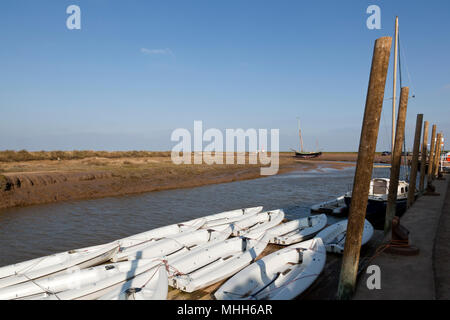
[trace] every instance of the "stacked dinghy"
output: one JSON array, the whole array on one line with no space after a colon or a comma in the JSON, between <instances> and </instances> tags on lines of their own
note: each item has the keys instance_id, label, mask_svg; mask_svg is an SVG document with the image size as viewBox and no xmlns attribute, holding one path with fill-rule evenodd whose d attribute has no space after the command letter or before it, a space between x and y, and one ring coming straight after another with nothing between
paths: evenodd
<instances>
[{"instance_id":1,"label":"stacked dinghy","mask_svg":"<svg viewBox=\"0 0 450 320\"><path fill-rule=\"evenodd\" d=\"M266 247L269 242L288 244L305 240L321 229L326 222L320 216L296 220L280 225L284 218L284 210L277 210L262 212L262 207L254 207L224 212L180 223L154 229L134 235L103 245L64 252L0 268L0 299L90 300L94 299L115 300L134 300L167 299L168 285L187 292L193 292L230 277L243 270L253 263ZM284 269L282 276L278 275L273 284L283 286L288 285L280 280L298 273L302 275L315 264L308 262L312 253L311 248L320 248L321 239L313 243L296 245L291 251L277 251L281 255L274 259L267 257L265 261L276 270ZM264 292L265 297L273 298L286 297L286 294L268 295ZM276 261L289 261L282 266L276 265ZM278 271L274 271L267 276L275 276ZM261 298L258 292L254 293L255 298ZM294 268L287 270L286 266L292 267L298 265Z\"/></svg>"},{"instance_id":2,"label":"stacked dinghy","mask_svg":"<svg viewBox=\"0 0 450 320\"><path fill-rule=\"evenodd\" d=\"M348 220L346 219L334 224L329 226L317 234L315 238L321 238L326 248L327 252L331 252L341 254L343 254L346 237L347 226ZM372 226L369 221L365 220L364 228L363 233L361 245L365 244L372 238L374 230Z\"/></svg>"},{"instance_id":3,"label":"stacked dinghy","mask_svg":"<svg viewBox=\"0 0 450 320\"><path fill-rule=\"evenodd\" d=\"M326 259L326 250L320 238L314 238L314 239L287 247L281 250L275 252L255 262L235 275L222 285L214 294L217 299L224 300L284 300L293 299L299 295L311 285L319 275L323 269Z\"/></svg>"},{"instance_id":4,"label":"stacked dinghy","mask_svg":"<svg viewBox=\"0 0 450 320\"><path fill-rule=\"evenodd\" d=\"M105 262L112 258L117 253L119 246L117 242L109 244L64 252L27 261L13 265L0 268L0 288L4 288L10 286L61 273L71 268L81 269L100 264Z\"/></svg>"},{"instance_id":5,"label":"stacked dinghy","mask_svg":"<svg viewBox=\"0 0 450 320\"><path fill-rule=\"evenodd\" d=\"M116 254L113 261L118 261L140 259L147 259L166 256L176 252L184 248L191 248L212 241L222 241L228 238L232 231L230 226L224 225L209 229L201 229L189 232L183 232L157 240L154 240L130 247Z\"/></svg>"},{"instance_id":6,"label":"stacked dinghy","mask_svg":"<svg viewBox=\"0 0 450 320\"><path fill-rule=\"evenodd\" d=\"M122 288L133 288L129 281L141 276L148 280L146 285L140 288L142 290L147 288L151 289L143 292L146 297L150 299L150 290L156 295L160 296L158 291L165 292L167 297L167 282L164 281L164 275L160 278L161 273L156 271L165 264L160 261L141 259L96 267L97 276L94 280L75 288L57 293L46 295L45 300L94 300L100 298L105 295L114 292L118 298L127 296L130 291L122 293ZM85 277L89 273L95 270L81 270ZM141 282L144 285L145 281Z\"/></svg>"},{"instance_id":7,"label":"stacked dinghy","mask_svg":"<svg viewBox=\"0 0 450 320\"><path fill-rule=\"evenodd\" d=\"M251 216L245 219L240 220L232 224L233 226L233 236L243 236L256 239L261 237L267 230L276 226L282 222L284 218L284 211L280 209L277 210L269 211L259 213Z\"/></svg>"},{"instance_id":8,"label":"stacked dinghy","mask_svg":"<svg viewBox=\"0 0 450 320\"><path fill-rule=\"evenodd\" d=\"M237 237L222 241L217 241L197 248L186 254L177 255L173 258L169 257L168 262L170 267L169 276L169 285L186 292L192 292L196 290L204 288L212 284L231 276L253 262L262 252L268 244L267 238L255 239L251 239L243 237Z\"/></svg>"},{"instance_id":9,"label":"stacked dinghy","mask_svg":"<svg viewBox=\"0 0 450 320\"><path fill-rule=\"evenodd\" d=\"M315 216L310 216L303 218L298 219L283 223L266 231L270 239L270 243L282 245L290 245L296 243L301 242L313 237L317 233L325 227L327 223L327 216L323 214Z\"/></svg>"},{"instance_id":10,"label":"stacked dinghy","mask_svg":"<svg viewBox=\"0 0 450 320\"><path fill-rule=\"evenodd\" d=\"M259 207L255 207L233 210L224 212L204 217L202 218L206 220L206 223L201 228L209 228L233 223L240 220L244 219L257 214L261 212L264 207L260 206Z\"/></svg>"}]
</instances>

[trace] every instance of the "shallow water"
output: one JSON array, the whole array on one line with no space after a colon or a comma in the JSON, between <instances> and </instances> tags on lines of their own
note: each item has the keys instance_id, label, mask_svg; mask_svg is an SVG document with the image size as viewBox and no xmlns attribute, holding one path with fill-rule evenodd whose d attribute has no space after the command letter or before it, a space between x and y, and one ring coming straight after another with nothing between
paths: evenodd
<instances>
[{"instance_id":1,"label":"shallow water","mask_svg":"<svg viewBox=\"0 0 450 320\"><path fill-rule=\"evenodd\" d=\"M350 190L353 182L354 167L339 170L331 169L321 169L316 171L296 172L252 180L243 181L186 189L162 191L135 195L88 200L65 202L19 208L13 208L0 211L0 266L6 265L62 251L104 243L158 227L228 210L263 205L265 209L283 208L287 218L292 219L307 216L311 205L334 198ZM389 169L375 168L373 176L388 177Z\"/></svg>"}]
</instances>

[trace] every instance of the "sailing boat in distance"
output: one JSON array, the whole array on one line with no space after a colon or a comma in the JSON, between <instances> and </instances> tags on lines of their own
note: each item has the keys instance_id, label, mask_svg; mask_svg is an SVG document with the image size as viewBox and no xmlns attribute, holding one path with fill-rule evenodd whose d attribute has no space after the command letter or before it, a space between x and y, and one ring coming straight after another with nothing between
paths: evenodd
<instances>
[{"instance_id":1,"label":"sailing boat in distance","mask_svg":"<svg viewBox=\"0 0 450 320\"><path fill-rule=\"evenodd\" d=\"M299 118L297 118L298 122L299 135L300 143L300 151L294 150L296 149L290 149L295 152L295 156L296 158L305 159L309 159L318 157L323 154L321 153L323 152L305 152L303 149L303 143L300 125L300 121Z\"/></svg>"}]
</instances>

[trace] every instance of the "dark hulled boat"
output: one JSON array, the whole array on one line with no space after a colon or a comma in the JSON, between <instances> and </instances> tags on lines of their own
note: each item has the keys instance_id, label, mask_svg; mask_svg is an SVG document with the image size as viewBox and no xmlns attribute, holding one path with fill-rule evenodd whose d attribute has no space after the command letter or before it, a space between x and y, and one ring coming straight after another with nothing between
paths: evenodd
<instances>
[{"instance_id":1,"label":"dark hulled boat","mask_svg":"<svg viewBox=\"0 0 450 320\"><path fill-rule=\"evenodd\" d=\"M377 178L371 180L367 205L366 218L375 228L380 230L384 229L385 218L387 205L389 185L390 179L384 178ZM407 197L409 185L406 181L399 181L396 205L396 216L401 217L405 212L407 208ZM344 197L344 200L347 207L350 208L351 202L351 192L347 192Z\"/></svg>"},{"instance_id":2,"label":"dark hulled boat","mask_svg":"<svg viewBox=\"0 0 450 320\"><path fill-rule=\"evenodd\" d=\"M299 152L295 150L294 150L296 158L307 159L315 158L320 156L321 154L322 156L322 152Z\"/></svg>"},{"instance_id":3,"label":"dark hulled boat","mask_svg":"<svg viewBox=\"0 0 450 320\"><path fill-rule=\"evenodd\" d=\"M300 125L300 120L298 119L299 138L300 142L300 151L299 151L292 149L291 150L295 153L295 157L297 158L304 159L309 159L318 157L323 154L321 153L323 152L304 152L303 149L303 142Z\"/></svg>"}]
</instances>

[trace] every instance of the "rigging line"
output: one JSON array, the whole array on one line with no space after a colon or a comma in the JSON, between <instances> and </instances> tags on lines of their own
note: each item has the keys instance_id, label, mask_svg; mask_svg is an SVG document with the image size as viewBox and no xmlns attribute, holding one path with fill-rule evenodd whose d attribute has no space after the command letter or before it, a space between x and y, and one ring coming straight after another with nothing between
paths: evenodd
<instances>
[{"instance_id":1,"label":"rigging line","mask_svg":"<svg viewBox=\"0 0 450 320\"><path fill-rule=\"evenodd\" d=\"M404 54L405 48L404 46L403 53L403 58L407 74L409 82L411 83L411 87L414 88L415 88L414 84L411 77L408 66L405 53ZM399 39L399 44L403 46L401 42L400 41L400 37Z\"/></svg>"}]
</instances>

